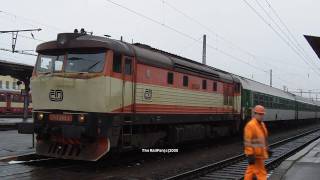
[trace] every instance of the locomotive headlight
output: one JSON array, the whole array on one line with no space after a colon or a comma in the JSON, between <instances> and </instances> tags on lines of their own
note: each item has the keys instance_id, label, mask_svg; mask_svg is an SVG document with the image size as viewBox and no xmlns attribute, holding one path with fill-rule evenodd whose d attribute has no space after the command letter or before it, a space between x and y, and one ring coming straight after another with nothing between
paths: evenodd
<instances>
[{"instance_id":1,"label":"locomotive headlight","mask_svg":"<svg viewBox=\"0 0 320 180\"><path fill-rule=\"evenodd\" d=\"M85 122L85 115L84 114L80 114L78 117L78 121L81 123Z\"/></svg>"},{"instance_id":2,"label":"locomotive headlight","mask_svg":"<svg viewBox=\"0 0 320 180\"><path fill-rule=\"evenodd\" d=\"M44 116L44 114L42 113L38 113L38 120L43 120Z\"/></svg>"}]
</instances>

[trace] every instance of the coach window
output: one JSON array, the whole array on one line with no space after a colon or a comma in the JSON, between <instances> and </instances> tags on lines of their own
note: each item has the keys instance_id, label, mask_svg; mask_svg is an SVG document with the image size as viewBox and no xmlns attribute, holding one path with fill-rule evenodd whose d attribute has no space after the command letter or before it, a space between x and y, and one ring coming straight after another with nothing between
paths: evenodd
<instances>
[{"instance_id":1,"label":"coach window","mask_svg":"<svg viewBox=\"0 0 320 180\"><path fill-rule=\"evenodd\" d=\"M217 82L213 82L213 91L217 91Z\"/></svg>"},{"instance_id":2,"label":"coach window","mask_svg":"<svg viewBox=\"0 0 320 180\"><path fill-rule=\"evenodd\" d=\"M132 58L127 58L129 57L125 58L125 74L127 75L131 75L132 73Z\"/></svg>"},{"instance_id":3,"label":"coach window","mask_svg":"<svg viewBox=\"0 0 320 180\"><path fill-rule=\"evenodd\" d=\"M115 53L113 57L113 72L119 73L123 72L121 70L121 54L119 54Z\"/></svg>"},{"instance_id":4,"label":"coach window","mask_svg":"<svg viewBox=\"0 0 320 180\"><path fill-rule=\"evenodd\" d=\"M184 87L188 87L188 76L183 76L183 85Z\"/></svg>"},{"instance_id":5,"label":"coach window","mask_svg":"<svg viewBox=\"0 0 320 180\"><path fill-rule=\"evenodd\" d=\"M6 98L5 94L0 94L0 102L6 102Z\"/></svg>"},{"instance_id":6,"label":"coach window","mask_svg":"<svg viewBox=\"0 0 320 180\"><path fill-rule=\"evenodd\" d=\"M206 80L202 80L202 89L207 89L207 81Z\"/></svg>"},{"instance_id":7,"label":"coach window","mask_svg":"<svg viewBox=\"0 0 320 180\"><path fill-rule=\"evenodd\" d=\"M167 83L172 85L174 80L172 79L174 79L174 75L173 72L168 72L167 75Z\"/></svg>"},{"instance_id":8,"label":"coach window","mask_svg":"<svg viewBox=\"0 0 320 180\"><path fill-rule=\"evenodd\" d=\"M0 79L0 89L2 89L2 81Z\"/></svg>"},{"instance_id":9,"label":"coach window","mask_svg":"<svg viewBox=\"0 0 320 180\"><path fill-rule=\"evenodd\" d=\"M257 105L259 104L259 98L258 94L254 94L254 104Z\"/></svg>"},{"instance_id":10,"label":"coach window","mask_svg":"<svg viewBox=\"0 0 320 180\"><path fill-rule=\"evenodd\" d=\"M12 102L22 102L20 96L16 95L13 95L12 100Z\"/></svg>"}]
</instances>

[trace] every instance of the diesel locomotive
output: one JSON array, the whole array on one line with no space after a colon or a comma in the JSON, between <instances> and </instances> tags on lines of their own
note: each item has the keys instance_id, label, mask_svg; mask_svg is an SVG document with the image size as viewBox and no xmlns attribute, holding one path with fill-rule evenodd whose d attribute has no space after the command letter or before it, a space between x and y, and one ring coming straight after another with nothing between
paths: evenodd
<instances>
[{"instance_id":1,"label":"diesel locomotive","mask_svg":"<svg viewBox=\"0 0 320 180\"><path fill-rule=\"evenodd\" d=\"M279 122L312 119L317 119L320 115L320 104L278 89L199 63L195 61L138 43L133 44L109 38L74 32L75 33L59 33L56 40L39 44L36 50L38 54L37 60L31 80L33 104L34 131L37 139L36 154L69 159L96 161L110 151L123 151L132 149L159 146L173 146L177 144L236 133L240 131L245 121L251 114L251 109L257 104L265 105L267 113L265 121Z\"/></svg>"}]
</instances>

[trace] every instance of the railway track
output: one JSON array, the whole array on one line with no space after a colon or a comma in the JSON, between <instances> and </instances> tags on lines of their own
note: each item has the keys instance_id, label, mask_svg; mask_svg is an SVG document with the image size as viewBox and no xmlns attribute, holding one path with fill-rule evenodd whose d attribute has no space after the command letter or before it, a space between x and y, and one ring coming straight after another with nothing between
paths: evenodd
<instances>
[{"instance_id":1,"label":"railway track","mask_svg":"<svg viewBox=\"0 0 320 180\"><path fill-rule=\"evenodd\" d=\"M238 155L216 163L211 164L195 169L176 175L171 177L165 178L165 180L188 179L213 180L239 180L243 179L244 172L247 166L247 162L246 158L244 154ZM270 145L270 149L274 152L272 156L266 162L266 168L270 171L276 167L284 160L309 144L320 137L320 128L315 130L309 131L277 142Z\"/></svg>"}]
</instances>

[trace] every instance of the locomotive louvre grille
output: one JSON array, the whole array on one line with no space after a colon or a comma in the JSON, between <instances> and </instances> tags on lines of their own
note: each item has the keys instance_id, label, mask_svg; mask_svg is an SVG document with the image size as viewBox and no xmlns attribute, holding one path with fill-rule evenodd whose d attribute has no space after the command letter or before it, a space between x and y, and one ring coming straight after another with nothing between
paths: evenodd
<instances>
[{"instance_id":1,"label":"locomotive louvre grille","mask_svg":"<svg viewBox=\"0 0 320 180\"><path fill-rule=\"evenodd\" d=\"M61 90L55 90L51 89L49 93L49 97L50 101L59 102L57 101L62 101L63 99L63 91Z\"/></svg>"}]
</instances>

